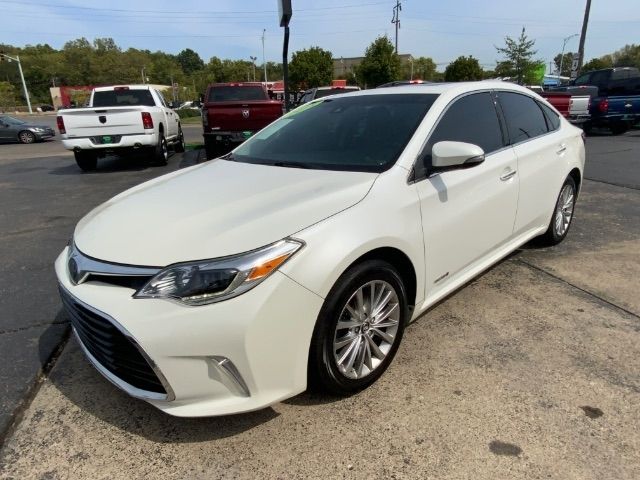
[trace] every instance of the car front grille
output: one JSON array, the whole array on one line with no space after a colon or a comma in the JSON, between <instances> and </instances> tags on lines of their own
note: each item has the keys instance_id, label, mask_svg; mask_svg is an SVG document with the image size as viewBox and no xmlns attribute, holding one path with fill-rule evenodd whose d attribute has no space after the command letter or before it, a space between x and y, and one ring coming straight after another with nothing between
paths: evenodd
<instances>
[{"instance_id":1,"label":"car front grille","mask_svg":"<svg viewBox=\"0 0 640 480\"><path fill-rule=\"evenodd\" d=\"M167 390L158 376L133 339L124 334L112 321L94 310L89 308L78 301L61 287L60 292L63 304L79 340L88 353L107 371L121 381L137 389L155 394L169 396ZM124 388L131 393L130 389Z\"/></svg>"}]
</instances>

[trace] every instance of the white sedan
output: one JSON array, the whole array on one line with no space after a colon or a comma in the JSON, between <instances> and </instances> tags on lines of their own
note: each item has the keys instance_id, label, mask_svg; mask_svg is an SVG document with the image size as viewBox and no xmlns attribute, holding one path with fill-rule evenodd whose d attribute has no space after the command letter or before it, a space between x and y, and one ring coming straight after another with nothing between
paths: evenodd
<instances>
[{"instance_id":1,"label":"white sedan","mask_svg":"<svg viewBox=\"0 0 640 480\"><path fill-rule=\"evenodd\" d=\"M260 409L312 387L336 394L348 394L365 388L380 377L395 356L407 324L421 315L426 309L535 236L550 246L563 240L569 229L583 174L585 154L582 132L568 123L548 103L527 89L499 81L384 88L325 98L310 102L279 119L224 157L160 177L126 191L92 211L78 223L72 241L55 262L61 295L78 341L91 363L115 385L170 414L182 416L220 415Z\"/></svg>"}]
</instances>

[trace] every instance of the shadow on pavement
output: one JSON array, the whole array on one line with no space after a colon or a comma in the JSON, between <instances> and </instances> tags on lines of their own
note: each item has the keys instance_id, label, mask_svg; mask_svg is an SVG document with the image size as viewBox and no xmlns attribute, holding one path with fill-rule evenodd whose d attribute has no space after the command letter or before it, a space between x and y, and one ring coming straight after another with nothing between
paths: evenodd
<instances>
[{"instance_id":1,"label":"shadow on pavement","mask_svg":"<svg viewBox=\"0 0 640 480\"><path fill-rule=\"evenodd\" d=\"M146 402L132 398L118 389L100 375L89 363L81 351L73 334L48 378L50 383L81 411L78 415L80 421L91 422L91 418L81 419L85 413L131 434L141 436L151 441L161 443L194 443L214 440L236 435L268 422L280 415L271 408L243 414L219 417L184 418L171 416L162 412ZM68 409L68 404L64 402L60 404L60 409ZM46 331L40 340L45 341ZM61 401L55 398L51 401Z\"/></svg>"},{"instance_id":2,"label":"shadow on pavement","mask_svg":"<svg viewBox=\"0 0 640 480\"><path fill-rule=\"evenodd\" d=\"M146 159L137 157L127 157L108 156L108 157L99 159L97 169L90 172L83 172L75 163L71 157L69 165L52 169L48 174L57 175L93 175L126 171L141 171L150 168L159 168L149 163Z\"/></svg>"}]
</instances>

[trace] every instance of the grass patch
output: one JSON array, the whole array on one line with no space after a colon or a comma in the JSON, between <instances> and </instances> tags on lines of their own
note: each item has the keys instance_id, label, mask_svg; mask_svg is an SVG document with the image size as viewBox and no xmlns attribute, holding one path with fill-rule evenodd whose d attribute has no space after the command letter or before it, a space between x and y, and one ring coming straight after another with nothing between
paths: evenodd
<instances>
[{"instance_id":1,"label":"grass patch","mask_svg":"<svg viewBox=\"0 0 640 480\"><path fill-rule=\"evenodd\" d=\"M202 120L200 116L195 117L181 118L180 123L183 124L193 124L200 125L202 124Z\"/></svg>"},{"instance_id":2,"label":"grass patch","mask_svg":"<svg viewBox=\"0 0 640 480\"><path fill-rule=\"evenodd\" d=\"M199 150L204 148L204 145L201 143L187 143L185 146L186 150Z\"/></svg>"}]
</instances>

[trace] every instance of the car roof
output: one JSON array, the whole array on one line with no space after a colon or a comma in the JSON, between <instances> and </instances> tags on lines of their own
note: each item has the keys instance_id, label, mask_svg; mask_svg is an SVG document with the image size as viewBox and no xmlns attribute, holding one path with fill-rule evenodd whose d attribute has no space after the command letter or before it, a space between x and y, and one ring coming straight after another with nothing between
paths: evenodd
<instances>
[{"instance_id":1,"label":"car roof","mask_svg":"<svg viewBox=\"0 0 640 480\"><path fill-rule=\"evenodd\" d=\"M483 80L485 81L462 82L438 83L431 83L404 85L395 86L378 89L374 89L362 90L348 93L349 96L364 95L412 94L418 93L431 94L442 94L448 92L460 94L473 91L497 89L502 90L510 90L531 95L532 92L528 89L519 85L507 82L496 80Z\"/></svg>"}]
</instances>

